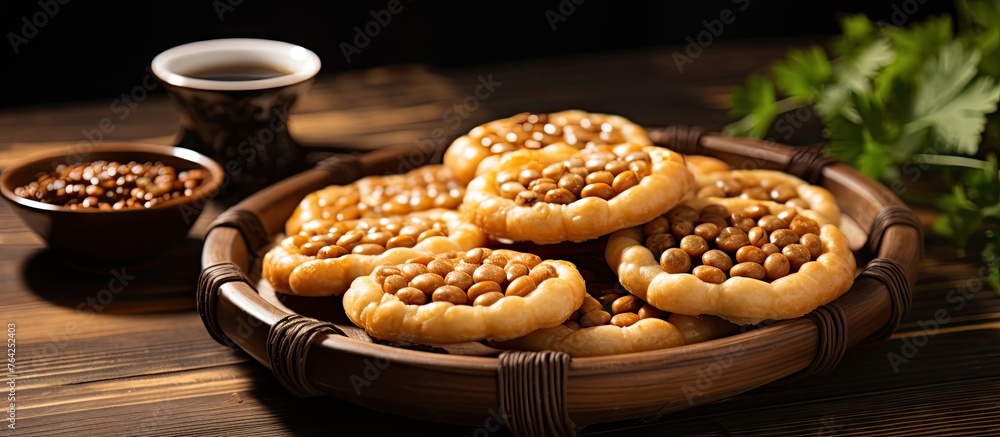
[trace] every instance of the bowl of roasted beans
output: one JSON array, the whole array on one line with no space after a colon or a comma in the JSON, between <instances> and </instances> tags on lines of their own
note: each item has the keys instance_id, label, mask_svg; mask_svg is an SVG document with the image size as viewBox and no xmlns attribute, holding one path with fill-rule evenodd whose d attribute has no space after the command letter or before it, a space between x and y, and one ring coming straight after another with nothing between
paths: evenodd
<instances>
[{"instance_id":1,"label":"bowl of roasted beans","mask_svg":"<svg viewBox=\"0 0 1000 437\"><path fill-rule=\"evenodd\" d=\"M125 263L149 260L164 252L188 233L208 201L217 194L224 178L223 169L212 160L194 151L176 147L130 143L107 143L93 147L88 153L77 153L64 149L31 156L6 168L0 176L0 191L20 219L46 241L49 248L76 262L88 264Z\"/></svg>"}]
</instances>

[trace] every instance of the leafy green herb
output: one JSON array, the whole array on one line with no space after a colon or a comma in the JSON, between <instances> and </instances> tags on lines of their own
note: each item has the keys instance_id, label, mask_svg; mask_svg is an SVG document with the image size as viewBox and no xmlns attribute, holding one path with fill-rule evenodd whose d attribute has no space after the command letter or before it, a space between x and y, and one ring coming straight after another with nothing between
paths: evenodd
<instances>
[{"instance_id":1,"label":"leafy green herb","mask_svg":"<svg viewBox=\"0 0 1000 437\"><path fill-rule=\"evenodd\" d=\"M823 122L827 142L826 152L851 164L870 177L877 178L899 192L922 188L915 184L921 177L953 183L950 192L936 191L940 184L906 196L909 201L937 208L941 212L933 227L934 232L951 238L960 252L981 232L985 237L984 255L1000 253L1000 179L995 152L1000 150L1000 115L997 111L1000 88L1000 0L958 0L959 30L956 35L951 17L933 18L906 28L895 28L859 15L845 17L842 21L843 34L830 42L829 53L820 46L791 51L786 59L773 65L769 76L751 75L745 87L732 93L732 114L744 117L726 127L726 133L765 137L776 117L785 112L810 105ZM1000 273L990 279L994 287L1000 292Z\"/></svg>"}]
</instances>

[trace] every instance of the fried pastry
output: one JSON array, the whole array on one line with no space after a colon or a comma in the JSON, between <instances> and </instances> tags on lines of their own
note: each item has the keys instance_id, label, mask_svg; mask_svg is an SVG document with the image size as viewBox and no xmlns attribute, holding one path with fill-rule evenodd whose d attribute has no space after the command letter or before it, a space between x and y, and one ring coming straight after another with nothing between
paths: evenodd
<instances>
[{"instance_id":1,"label":"fried pastry","mask_svg":"<svg viewBox=\"0 0 1000 437\"><path fill-rule=\"evenodd\" d=\"M263 276L281 293L308 296L342 295L356 277L370 274L376 266L401 263L408 259L424 255L471 249L487 243L486 235L477 227L463 221L456 211L436 209L403 216L351 220L339 222L327 227L303 230L285 239L266 254L263 263Z\"/></svg>"},{"instance_id":2,"label":"fried pastry","mask_svg":"<svg viewBox=\"0 0 1000 437\"><path fill-rule=\"evenodd\" d=\"M831 224L838 225L840 220L840 210L833 195L824 188L810 184L794 176L782 172L769 170L737 170L726 172L713 172L698 180L698 191L697 196L726 206L730 198L736 198L769 201L784 205L813 210L824 216Z\"/></svg>"},{"instance_id":3,"label":"fried pastry","mask_svg":"<svg viewBox=\"0 0 1000 437\"><path fill-rule=\"evenodd\" d=\"M475 128L452 143L444 155L444 164L455 172L460 180L468 182L479 174L495 167L501 154L524 149L541 149L551 145L560 144L579 150L596 145L615 145L627 142L643 146L652 146L651 140L642 128L621 116L591 113L577 110L568 110L550 114L522 113L511 117L490 122Z\"/></svg>"},{"instance_id":4,"label":"fried pastry","mask_svg":"<svg viewBox=\"0 0 1000 437\"><path fill-rule=\"evenodd\" d=\"M341 221L363 218L395 216L437 208L456 209L464 198L465 184L457 179L451 170L441 165L432 165L419 168L402 175L369 176L347 185L332 185L309 194L303 199L286 224L286 235L294 235L303 229L312 230L327 228Z\"/></svg>"},{"instance_id":5,"label":"fried pastry","mask_svg":"<svg viewBox=\"0 0 1000 437\"><path fill-rule=\"evenodd\" d=\"M700 155L685 155L685 159L687 167L694 177L699 188L714 183L712 179L716 174L730 171L731 167L725 162L711 157Z\"/></svg>"},{"instance_id":6,"label":"fried pastry","mask_svg":"<svg viewBox=\"0 0 1000 437\"><path fill-rule=\"evenodd\" d=\"M377 267L371 275L358 277L344 295L343 306L350 320L374 337L384 340L431 344L441 344L489 339L504 340L520 337L538 329L559 325L579 307L586 293L584 280L573 264L565 261L543 260L536 255L512 251L476 248L466 252L454 252L433 256L418 257L395 265Z\"/></svg>"},{"instance_id":7,"label":"fried pastry","mask_svg":"<svg viewBox=\"0 0 1000 437\"><path fill-rule=\"evenodd\" d=\"M498 168L483 173L468 186L461 210L468 219L494 237L543 244L593 239L617 230L644 223L665 212L693 190L694 181L680 154L659 147L623 144L615 146L595 146L565 160L549 159L547 153L512 152L507 154Z\"/></svg>"},{"instance_id":8,"label":"fried pastry","mask_svg":"<svg viewBox=\"0 0 1000 437\"><path fill-rule=\"evenodd\" d=\"M849 289L854 279L856 264L843 233L815 211L779 205L782 209L775 214L764 202L735 198L725 206L702 199L691 204L683 204L643 226L619 231L611 235L605 254L608 265L616 271L623 287L661 310L690 315L715 315L739 324L753 324L770 319L776 320L799 317L819 306L831 302Z\"/></svg>"}]
</instances>

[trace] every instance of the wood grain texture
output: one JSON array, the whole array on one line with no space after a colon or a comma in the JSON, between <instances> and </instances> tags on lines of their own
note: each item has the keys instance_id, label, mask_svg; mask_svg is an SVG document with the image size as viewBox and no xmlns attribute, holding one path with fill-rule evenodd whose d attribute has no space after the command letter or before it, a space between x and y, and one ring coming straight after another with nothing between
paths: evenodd
<instances>
[{"instance_id":1,"label":"wood grain texture","mask_svg":"<svg viewBox=\"0 0 1000 437\"><path fill-rule=\"evenodd\" d=\"M190 236L165 258L126 274L136 276L119 294L102 293L114 272L71 273L4 205L0 206L0 323L18 323L18 435L298 435L316 432L375 435L481 435L487 428L445 426L426 420L403 419L330 398L301 400L286 393L264 367L241 352L217 344L209 337L193 307L201 238L210 219L225 207L217 204L201 218ZM624 431L637 435L833 435L992 434L1000 427L1000 296L976 282L980 261L958 259L942 242L930 238L914 293L914 305L893 338L883 343L854 347L832 374L793 383L778 383L726 400L652 419L591 426L583 434L618 435ZM353 72L320 79L296 109L290 129L303 142L349 144L362 149L414 145L440 129L449 140L479 122L526 110L556 110L570 107L620 113L648 126L681 123L718 128L730 119L723 110L728 87L742 82L748 72L759 71L790 48L784 41L731 44L717 43L679 74L671 58L675 47L438 71L422 66L402 66ZM0 168L33 151L76 144L105 117L115 117L108 106L113 97L105 101L0 112ZM177 112L163 96L153 96L136 107L105 139L169 143L176 130ZM480 76L490 76L503 84L456 125L446 119L445 111L474 93ZM142 243L117 236L108 239L128 250L141 250ZM948 321L932 327L936 316L944 314ZM506 435L501 429L486 435Z\"/></svg>"}]
</instances>

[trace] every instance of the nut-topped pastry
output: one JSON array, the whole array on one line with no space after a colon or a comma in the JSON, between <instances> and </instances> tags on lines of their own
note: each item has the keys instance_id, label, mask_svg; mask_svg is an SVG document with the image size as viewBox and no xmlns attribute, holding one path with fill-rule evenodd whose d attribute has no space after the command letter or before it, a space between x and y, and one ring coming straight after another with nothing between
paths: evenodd
<instances>
[{"instance_id":1,"label":"nut-topped pastry","mask_svg":"<svg viewBox=\"0 0 1000 437\"><path fill-rule=\"evenodd\" d=\"M369 176L347 185L333 185L311 193L304 198L286 224L286 234L293 235L304 229L315 230L329 227L341 221L363 218L395 216L437 208L456 209L460 204L465 194L465 183L458 180L450 169L440 165L432 165L419 168L402 175Z\"/></svg>"},{"instance_id":2,"label":"nut-topped pastry","mask_svg":"<svg viewBox=\"0 0 1000 437\"><path fill-rule=\"evenodd\" d=\"M693 344L730 335L738 331L735 325L714 316L691 316L669 313L658 309L620 287L590 287L600 283L587 278L588 295L580 307L562 325L538 330L522 337L507 341L492 341L492 346L505 349L543 351L550 350L564 352L574 357L597 356L654 350Z\"/></svg>"},{"instance_id":3,"label":"nut-topped pastry","mask_svg":"<svg viewBox=\"0 0 1000 437\"><path fill-rule=\"evenodd\" d=\"M475 248L486 243L486 235L477 227L463 221L456 211L437 209L403 216L350 220L339 222L325 228L311 228L289 236L266 254L263 264L263 275L279 292L307 296L342 295L356 277L370 274L376 266L399 263L418 256Z\"/></svg>"},{"instance_id":4,"label":"nut-topped pastry","mask_svg":"<svg viewBox=\"0 0 1000 437\"><path fill-rule=\"evenodd\" d=\"M784 319L802 316L816 307L832 301L848 290L853 282L856 265L844 234L815 211L789 207L774 212L763 202L744 199L730 199L729 207L702 200L689 204L683 204L643 226L619 231L611 236L606 251L607 264L617 271L622 285L632 293L662 310L692 315L716 315L736 323L751 324L768 319Z\"/></svg>"},{"instance_id":5,"label":"nut-topped pastry","mask_svg":"<svg viewBox=\"0 0 1000 437\"><path fill-rule=\"evenodd\" d=\"M824 216L829 223L836 225L840 222L840 210L833 195L824 188L810 184L792 175L772 170L736 170L725 172L715 171L698 180L698 197L725 205L732 198L768 201L783 205L813 210Z\"/></svg>"},{"instance_id":6,"label":"nut-topped pastry","mask_svg":"<svg viewBox=\"0 0 1000 437\"><path fill-rule=\"evenodd\" d=\"M614 115L590 113L577 110L570 110L549 114L522 113L511 117L490 122L472 129L469 133L457 139L447 150L444 156L444 164L455 171L460 179L467 182L479 174L496 166L500 155L521 149L541 149L551 145L560 144L579 150L596 145L615 145L628 142L642 146L652 146L651 142L643 129L625 118Z\"/></svg>"},{"instance_id":7,"label":"nut-topped pastry","mask_svg":"<svg viewBox=\"0 0 1000 437\"><path fill-rule=\"evenodd\" d=\"M538 329L559 325L579 307L585 294L584 280L573 264L564 261L544 260L535 255L508 250L495 250L477 248L464 252L454 252L431 256L416 257L395 265L378 267L370 275L357 278L343 297L343 306L350 320L374 337L391 341L403 341L426 344L439 344L490 339L504 340L519 337Z\"/></svg>"},{"instance_id":8,"label":"nut-topped pastry","mask_svg":"<svg viewBox=\"0 0 1000 437\"><path fill-rule=\"evenodd\" d=\"M680 154L661 148L628 144L614 146L595 146L564 160L544 159L545 153L516 152L508 153L498 168L485 172L470 183L461 209L468 219L494 237L545 244L593 239L617 230L646 222L668 210L693 189L694 181Z\"/></svg>"}]
</instances>

